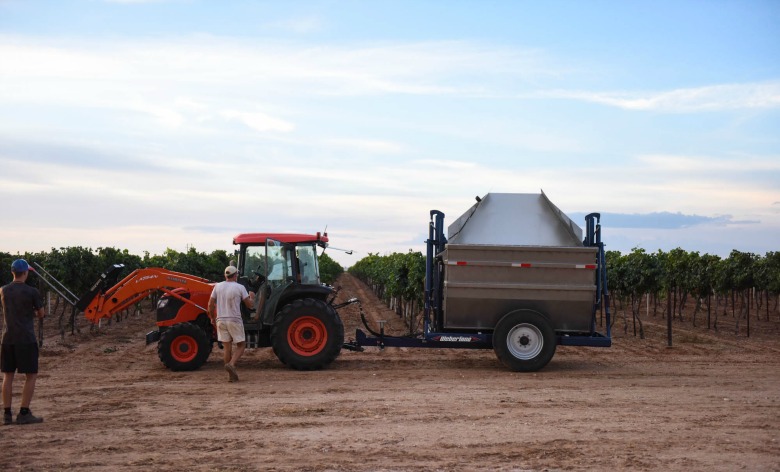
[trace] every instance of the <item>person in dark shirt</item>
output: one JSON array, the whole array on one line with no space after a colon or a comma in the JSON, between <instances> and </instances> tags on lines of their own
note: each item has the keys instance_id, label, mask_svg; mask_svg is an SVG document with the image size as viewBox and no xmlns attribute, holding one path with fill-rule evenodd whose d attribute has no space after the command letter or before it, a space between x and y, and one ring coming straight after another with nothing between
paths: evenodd
<instances>
[{"instance_id":1,"label":"person in dark shirt","mask_svg":"<svg viewBox=\"0 0 780 472\"><path fill-rule=\"evenodd\" d=\"M26 377L22 393L21 407L16 419L16 424L42 423L43 418L34 416L30 410L30 406L35 386L38 370L38 346L34 330L34 317L43 318L45 314L41 297L37 289L26 284L29 268L28 263L23 259L16 259L12 264L13 282L0 288L0 300L2 304L6 329L0 347L0 370L3 374L2 395L4 411L4 424L12 424L12 389L15 372L24 373Z\"/></svg>"}]
</instances>

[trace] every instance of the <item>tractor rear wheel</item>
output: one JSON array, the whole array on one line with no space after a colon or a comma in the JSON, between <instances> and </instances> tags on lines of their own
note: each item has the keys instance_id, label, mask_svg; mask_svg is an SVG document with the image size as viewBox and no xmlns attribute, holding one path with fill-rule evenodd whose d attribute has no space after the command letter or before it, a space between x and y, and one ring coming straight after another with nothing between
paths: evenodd
<instances>
[{"instance_id":1,"label":"tractor rear wheel","mask_svg":"<svg viewBox=\"0 0 780 472\"><path fill-rule=\"evenodd\" d=\"M329 365L339 354L344 341L344 326L334 307L322 301L313 299L298 299L287 305L278 313L271 332L271 341L274 352L281 362L297 370L319 370Z\"/></svg>"},{"instance_id":2,"label":"tractor rear wheel","mask_svg":"<svg viewBox=\"0 0 780 472\"><path fill-rule=\"evenodd\" d=\"M191 323L180 323L171 327L162 333L158 345L158 356L165 366L173 371L188 371L197 369L205 363L211 351L211 344L209 335L200 327Z\"/></svg>"},{"instance_id":3,"label":"tractor rear wheel","mask_svg":"<svg viewBox=\"0 0 780 472\"><path fill-rule=\"evenodd\" d=\"M544 367L552 358L556 349L556 342L554 330L548 319L540 313L529 310L518 310L509 313L499 320L493 334L493 340L494 350L499 360L507 367L513 371L520 372L529 372L536 371Z\"/></svg>"}]
</instances>

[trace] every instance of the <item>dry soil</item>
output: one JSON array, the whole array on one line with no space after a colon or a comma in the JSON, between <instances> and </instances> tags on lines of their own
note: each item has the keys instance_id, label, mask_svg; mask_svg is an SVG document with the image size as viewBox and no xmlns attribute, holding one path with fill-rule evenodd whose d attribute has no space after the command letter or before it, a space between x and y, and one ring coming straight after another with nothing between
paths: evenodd
<instances>
[{"instance_id":1,"label":"dry soil","mask_svg":"<svg viewBox=\"0 0 780 472\"><path fill-rule=\"evenodd\" d=\"M632 470L687 471L780 470L780 345L777 322L755 323L750 338L730 332L676 327L674 348L666 348L665 327L660 317L646 319L647 339L623 333L622 320L617 325L612 349L559 347L551 363L539 373L511 373L500 365L492 351L401 349L344 351L328 370L301 373L285 368L268 348L249 350L239 364L240 383L228 383L217 348L205 366L194 372L170 372L159 362L155 347L144 344L144 334L153 327L154 315L148 311L90 332L82 319L82 333L60 340L52 319L48 320L33 411L46 419L38 425L0 427L0 470L254 470L307 471ZM372 322L385 318L388 332L404 330L401 320L381 304L360 282L347 275L341 278L341 298L358 296ZM355 305L341 310L350 338L359 322ZM16 377L14 403L17 411L23 378Z\"/></svg>"}]
</instances>

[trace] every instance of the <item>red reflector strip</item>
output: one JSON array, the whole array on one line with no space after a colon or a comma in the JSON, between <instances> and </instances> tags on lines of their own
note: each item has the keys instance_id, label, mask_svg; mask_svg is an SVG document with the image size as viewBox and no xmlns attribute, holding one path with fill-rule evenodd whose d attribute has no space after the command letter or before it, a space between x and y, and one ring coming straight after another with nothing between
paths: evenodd
<instances>
[{"instance_id":1,"label":"red reflector strip","mask_svg":"<svg viewBox=\"0 0 780 472\"><path fill-rule=\"evenodd\" d=\"M502 267L523 268L546 269L581 269L594 270L598 268L598 264L574 264L562 262L536 262L532 263L518 262L490 261L447 261L446 265L477 267Z\"/></svg>"}]
</instances>

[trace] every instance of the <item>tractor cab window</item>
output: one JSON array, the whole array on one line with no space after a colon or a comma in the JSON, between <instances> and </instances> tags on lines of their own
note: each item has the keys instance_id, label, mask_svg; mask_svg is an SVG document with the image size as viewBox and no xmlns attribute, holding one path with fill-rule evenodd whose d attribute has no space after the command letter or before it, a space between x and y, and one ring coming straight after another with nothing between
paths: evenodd
<instances>
[{"instance_id":1,"label":"tractor cab window","mask_svg":"<svg viewBox=\"0 0 780 472\"><path fill-rule=\"evenodd\" d=\"M292 262L288 256L289 249L279 242L269 239L266 245L266 265L267 281L272 288L285 284L292 274L291 265Z\"/></svg>"},{"instance_id":2,"label":"tractor cab window","mask_svg":"<svg viewBox=\"0 0 780 472\"><path fill-rule=\"evenodd\" d=\"M241 276L246 277L251 280L256 279L259 275L265 277L266 272L265 255L266 250L265 246L248 246L245 250L244 258L241 270Z\"/></svg>"},{"instance_id":3,"label":"tractor cab window","mask_svg":"<svg viewBox=\"0 0 780 472\"><path fill-rule=\"evenodd\" d=\"M296 253L301 284L320 284L317 260L316 247L313 245L303 245L296 248Z\"/></svg>"}]
</instances>

